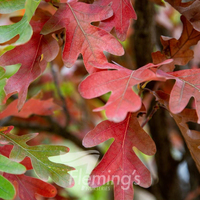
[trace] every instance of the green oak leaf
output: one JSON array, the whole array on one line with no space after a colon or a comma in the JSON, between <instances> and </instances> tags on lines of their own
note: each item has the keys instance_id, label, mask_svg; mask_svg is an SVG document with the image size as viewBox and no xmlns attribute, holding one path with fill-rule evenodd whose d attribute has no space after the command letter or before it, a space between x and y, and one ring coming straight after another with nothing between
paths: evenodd
<instances>
[{"instance_id":1,"label":"green oak leaf","mask_svg":"<svg viewBox=\"0 0 200 200\"><path fill-rule=\"evenodd\" d=\"M8 158L2 155L0 155L0 171L12 174L21 174L25 173L26 169L26 167L21 164L11 160Z\"/></svg>"},{"instance_id":2,"label":"green oak leaf","mask_svg":"<svg viewBox=\"0 0 200 200\"><path fill-rule=\"evenodd\" d=\"M4 88L6 84L6 78L2 79L1 80L2 77L5 73L5 69L1 67L0 68L0 106L2 104L5 97L6 96Z\"/></svg>"},{"instance_id":3,"label":"green oak leaf","mask_svg":"<svg viewBox=\"0 0 200 200\"><path fill-rule=\"evenodd\" d=\"M14 24L8 25L0 26L0 35L1 35L0 39L0 43L4 43L4 42L8 41L17 35L21 36L20 37L14 44L17 45L26 43L31 37L33 32L32 29L31 25L29 23L33 15L41 0L26 0L25 7L25 13L22 19L18 22Z\"/></svg>"},{"instance_id":4,"label":"green oak leaf","mask_svg":"<svg viewBox=\"0 0 200 200\"><path fill-rule=\"evenodd\" d=\"M8 199L13 199L15 195L15 189L14 187L7 179L0 175L0 198L7 200Z\"/></svg>"},{"instance_id":5,"label":"green oak leaf","mask_svg":"<svg viewBox=\"0 0 200 200\"><path fill-rule=\"evenodd\" d=\"M62 154L68 152L69 150L68 148L64 146L54 145L44 145L30 146L25 143L38 135L37 133L33 133L20 136L14 135L10 133L6 132L6 134L2 131L0 134L3 138L12 143L14 146L10 154L10 158L15 161L19 162L23 160L26 156L30 157L32 164L34 170L38 177L44 181L47 181L49 177L58 185L64 187L71 187L74 185L74 181L70 174L67 172L73 170L74 168L61 164L51 162L48 158L48 157Z\"/></svg>"},{"instance_id":6,"label":"green oak leaf","mask_svg":"<svg viewBox=\"0 0 200 200\"><path fill-rule=\"evenodd\" d=\"M26 8L25 7L25 0L1 0L0 3L0 13L2 14L6 14L11 13L18 10Z\"/></svg>"}]
</instances>

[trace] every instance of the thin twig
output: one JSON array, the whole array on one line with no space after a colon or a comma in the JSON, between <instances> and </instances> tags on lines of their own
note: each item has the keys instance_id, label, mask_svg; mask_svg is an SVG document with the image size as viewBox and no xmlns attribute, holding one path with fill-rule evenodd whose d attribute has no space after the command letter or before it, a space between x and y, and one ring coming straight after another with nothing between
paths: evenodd
<instances>
[{"instance_id":1,"label":"thin twig","mask_svg":"<svg viewBox=\"0 0 200 200\"><path fill-rule=\"evenodd\" d=\"M6 122L1 125L4 126L9 126L11 125L17 128L23 129L27 129L38 132L47 132L51 134L55 134L64 138L71 141L80 148L84 150L88 149L83 146L82 143L81 139L74 134L70 132L66 129L62 127L56 122L52 120L50 120L52 122L48 125L50 126L46 125L41 126L40 124L27 122L27 123L23 121L21 122L13 120L10 117L10 121L4 121ZM101 151L98 147L94 147L89 149L97 150L98 151L100 155L99 159L101 159L103 157L103 153ZM50 118L51 117L47 117L48 118L47 120L48 122ZM44 117L46 118L46 116Z\"/></svg>"},{"instance_id":2,"label":"thin twig","mask_svg":"<svg viewBox=\"0 0 200 200\"><path fill-rule=\"evenodd\" d=\"M141 127L144 127L153 116L155 113L160 107L159 102L157 102L155 106L153 108L151 112L144 122L143 123Z\"/></svg>"},{"instance_id":3,"label":"thin twig","mask_svg":"<svg viewBox=\"0 0 200 200\"><path fill-rule=\"evenodd\" d=\"M51 64L51 71L52 73L55 86L57 92L61 101L62 101L62 107L66 117L66 126L68 126L70 122L71 119L69 111L67 107L65 99L61 92L59 85L59 83L55 70Z\"/></svg>"}]
</instances>

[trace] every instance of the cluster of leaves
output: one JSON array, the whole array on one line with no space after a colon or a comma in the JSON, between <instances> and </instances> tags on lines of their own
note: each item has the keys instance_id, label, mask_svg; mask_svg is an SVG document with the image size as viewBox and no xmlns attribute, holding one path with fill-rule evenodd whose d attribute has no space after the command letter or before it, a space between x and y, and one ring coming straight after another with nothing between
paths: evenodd
<instances>
[{"instance_id":1,"label":"cluster of leaves","mask_svg":"<svg viewBox=\"0 0 200 200\"><path fill-rule=\"evenodd\" d=\"M38 99L40 95L26 101L29 87L46 69L48 64L54 62L61 48L64 65L69 68L75 65L77 58L81 53L86 70L90 74L79 84L79 93L86 99L92 99L111 92L107 102L102 106L95 108L95 111L105 110L107 120L100 123L83 138L83 147L93 147L113 137L115 139L103 158L90 175L89 183L90 187L98 187L110 181L114 181L114 192L115 200L128 199L133 199L133 182L143 187L149 187L151 183L151 175L149 171L133 151L133 147L148 155L154 155L156 151L156 145L149 135L145 132L137 117L146 112L143 99L143 92L147 91L156 98L157 106L162 107L169 111L179 127L195 161L200 170L200 165L198 156L199 150L199 133L189 129L187 122L200 123L200 81L198 77L200 73L200 69L189 69L174 71L176 65L186 65L193 57L193 52L190 47L197 44L200 39L198 0L183 3L179 0L166 0L170 4L182 14L183 31L179 39L164 37L160 39L164 50L152 53L153 62L135 70L131 70L116 64L109 63L103 51L119 56L124 55L124 50L119 40L125 41L131 18L137 20L136 14L130 0L99 0L88 3L75 0L69 1L63 0L57 1L23 0L17 1L13 0L9 1L0 1L0 14L8 14L25 8L25 12L21 18L13 17L13 23L0 26L0 44L7 45L0 59L0 74L2 78L0 83L0 96L1 104L5 104L18 94L18 98L5 107L0 114L0 119L11 116L26 118L32 115L49 116L56 110L63 109L67 112L66 108L61 108L50 99ZM37 133L31 133L19 135L11 133L12 126L0 127L0 180L0 197L4 199L10 199L17 195L22 199L35 199L36 193L46 197L53 197L56 193L56 188L47 182L49 178L62 188L71 187L75 184L68 172L74 168L65 165L51 162L48 157L58 155L62 152L66 153L70 150L65 146L51 145L39 145L29 146L27 142L36 137ZM7 79L3 78L6 70L11 65L20 64L19 70L13 75ZM150 81L162 83L162 87L151 90L147 87ZM24 175L25 171L33 169L39 179ZM185 108L192 96L195 100L193 109ZM174 80L173 85L170 89L167 84L169 80ZM130 183L127 189L127 183L121 181L125 176ZM94 179L98 176L106 177L100 181ZM69 125L67 118L64 126ZM118 176L120 181L112 178Z\"/></svg>"}]
</instances>

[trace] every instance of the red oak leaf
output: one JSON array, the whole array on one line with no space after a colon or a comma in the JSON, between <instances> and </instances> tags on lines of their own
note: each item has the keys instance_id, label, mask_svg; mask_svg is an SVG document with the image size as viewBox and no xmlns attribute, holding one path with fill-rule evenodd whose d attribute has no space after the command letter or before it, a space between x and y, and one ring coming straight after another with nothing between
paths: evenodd
<instances>
[{"instance_id":1,"label":"red oak leaf","mask_svg":"<svg viewBox=\"0 0 200 200\"><path fill-rule=\"evenodd\" d=\"M112 2L112 8L114 12L114 14L111 18L107 19L102 22L101 21L100 27L109 32L115 27L116 34L118 38L122 41L124 41L126 38L127 31L129 27L130 21L130 19L137 19L137 17L130 0L117 0L113 1L109 0L99 0L99 3L104 6L110 4L108 3Z\"/></svg>"},{"instance_id":2,"label":"red oak leaf","mask_svg":"<svg viewBox=\"0 0 200 200\"><path fill-rule=\"evenodd\" d=\"M109 18L113 13L110 5L103 7L96 3L92 4L88 4L80 2L74 0L67 3L63 3L57 4L59 7L57 11L51 18L43 27L42 34L48 34L55 31L65 28L66 29L65 44L63 52L63 60L66 66L69 67L73 66L80 52L83 57L84 63L89 73L95 72L94 66L91 66L90 62L95 61L102 64L108 62L103 52L106 51L116 55L123 55L124 53L123 47L121 45L112 35L101 29L95 26L91 25L91 22L98 21Z\"/></svg>"},{"instance_id":3,"label":"red oak leaf","mask_svg":"<svg viewBox=\"0 0 200 200\"><path fill-rule=\"evenodd\" d=\"M156 64L161 62L169 58L173 58L173 62L167 65L165 65L165 71L173 71L176 64L177 65L185 65L193 58L194 52L189 48L192 46L196 44L197 44L200 39L200 32L196 31L187 19L183 16L181 16L181 20L183 24L183 31L180 38L178 40L174 38L162 37L161 38L161 42L163 46L163 51L162 53L159 51L152 53L153 62Z\"/></svg>"},{"instance_id":4,"label":"red oak leaf","mask_svg":"<svg viewBox=\"0 0 200 200\"><path fill-rule=\"evenodd\" d=\"M41 36L40 32L44 24L50 17L49 15L45 15L45 11L42 15L40 20L37 19L36 21L32 20L31 25L33 29L33 35L31 39L28 43L16 47L12 50L7 52L0 57L0 65L3 66L11 65L21 63L21 66L17 73L10 78L9 78L5 87L5 91L8 99L13 93L19 92L18 109L20 110L25 102L29 85L33 81L45 70L47 63L55 58L59 50L59 47L55 39L53 39L51 35Z\"/></svg>"},{"instance_id":5,"label":"red oak leaf","mask_svg":"<svg viewBox=\"0 0 200 200\"><path fill-rule=\"evenodd\" d=\"M11 103L7 106L5 110L0 113L0 119L2 119L9 116L15 116L23 118L27 118L31 115L33 114L40 115L51 115L54 113L52 112L61 108L57 105L53 103L53 99L43 100L35 99L31 99L26 102L20 112L18 112L17 105L17 99Z\"/></svg>"},{"instance_id":6,"label":"red oak leaf","mask_svg":"<svg viewBox=\"0 0 200 200\"><path fill-rule=\"evenodd\" d=\"M108 101L105 106L95 109L95 111L99 111L105 109L108 119L115 122L119 122L125 119L128 112L133 112L138 111L141 107L142 103L140 97L133 91L132 87L143 82L154 80L163 81L163 77L157 76L151 68L169 63L172 60L166 60L166 61L157 65L152 64L148 64L136 70L131 70L121 67L114 65L109 64L109 66L114 66L112 67L118 70L106 71L102 71L94 73L89 76L79 85L79 89L80 93L83 97L88 99L97 97L107 93L111 91L111 95ZM101 68L107 68L107 66L103 67Z\"/></svg>"},{"instance_id":7,"label":"red oak leaf","mask_svg":"<svg viewBox=\"0 0 200 200\"><path fill-rule=\"evenodd\" d=\"M31 177L24 175L15 175L4 173L3 176L7 179L12 182L18 192L18 194L21 200L36 200L35 195L36 194L38 194L44 197L48 197L50 198L55 196L57 192L56 188L54 186L39 179Z\"/></svg>"},{"instance_id":8,"label":"red oak leaf","mask_svg":"<svg viewBox=\"0 0 200 200\"><path fill-rule=\"evenodd\" d=\"M179 113L185 108L189 101L191 97L195 97L195 102L198 118L198 123L200 123L200 78L199 80L200 73L200 69L186 69L188 70L184 70L168 73L166 73L160 70L156 71L159 75L164 76L168 79L175 79L176 81L174 85L170 94L169 107L170 111L173 113Z\"/></svg>"},{"instance_id":9,"label":"red oak leaf","mask_svg":"<svg viewBox=\"0 0 200 200\"><path fill-rule=\"evenodd\" d=\"M139 150L148 155L153 155L156 151L156 147L153 141L149 135L142 129L137 119L137 113L129 114L126 119L120 123L116 123L108 121L109 120L104 121L98 125L91 131L87 134L83 140L83 145L86 147L91 147L99 144L111 138L115 139L111 146L95 169L92 172L89 179L89 185L92 187L98 187L110 181L114 181L114 186L115 200L133 199L133 182L143 187L149 187L151 183L151 177L150 173L133 151L133 145Z\"/></svg>"}]
</instances>

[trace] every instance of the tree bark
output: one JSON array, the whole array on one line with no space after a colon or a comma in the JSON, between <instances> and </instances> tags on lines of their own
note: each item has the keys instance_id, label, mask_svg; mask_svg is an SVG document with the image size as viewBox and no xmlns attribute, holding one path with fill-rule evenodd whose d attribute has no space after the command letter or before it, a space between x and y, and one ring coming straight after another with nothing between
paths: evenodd
<instances>
[{"instance_id":1,"label":"tree bark","mask_svg":"<svg viewBox=\"0 0 200 200\"><path fill-rule=\"evenodd\" d=\"M157 165L158 182L153 184L148 190L159 200L182 200L182 194L179 185L180 184L177 173L177 168L179 163L173 159L170 151L171 145L169 140L167 126L167 114L165 110L160 109L155 113L153 117L149 122L150 130L152 137L156 144L157 148L157 152L155 156L155 160ZM133 50L134 50L136 66L138 68L152 62L151 54L153 51L153 46L156 40L156 29L154 19L154 7L153 3L148 0L135 0L135 5L134 7L137 14L137 20L134 25L134 33L132 37ZM153 101L152 106L156 103Z\"/></svg>"},{"instance_id":2,"label":"tree bark","mask_svg":"<svg viewBox=\"0 0 200 200\"><path fill-rule=\"evenodd\" d=\"M154 5L148 0L135 0L135 4L134 7L137 15L137 19L134 24L134 33L132 39L133 47L133 51L135 55L136 64L138 68L152 61L151 55L153 47L153 38L155 34L154 33L154 22L153 18L154 14Z\"/></svg>"}]
</instances>

